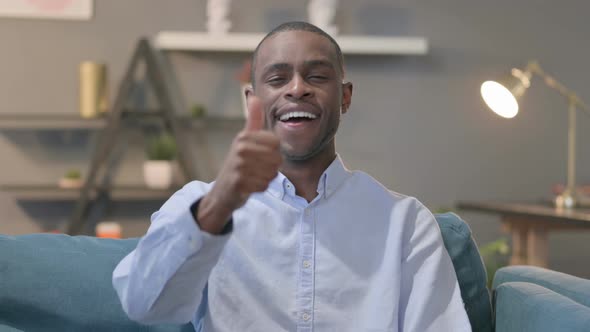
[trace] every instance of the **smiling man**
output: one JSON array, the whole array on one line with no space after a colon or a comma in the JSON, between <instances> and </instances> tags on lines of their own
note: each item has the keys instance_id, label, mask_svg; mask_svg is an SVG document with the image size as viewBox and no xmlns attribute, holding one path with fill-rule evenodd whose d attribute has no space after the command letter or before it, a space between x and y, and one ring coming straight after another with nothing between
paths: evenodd
<instances>
[{"instance_id":1,"label":"smiling man","mask_svg":"<svg viewBox=\"0 0 590 332\"><path fill-rule=\"evenodd\" d=\"M413 198L389 191L367 174L347 169L336 152L334 138L343 114L347 112L351 102L352 84L344 81L344 67L340 48L333 39L315 26L301 22L290 22L277 27L262 40L254 53L252 71L253 88L247 92L249 114L246 126L236 137L214 183L191 182L172 196L152 217L152 224L134 251L122 260L113 273L113 282L126 312L132 319L146 323L173 322L182 323L191 321L198 331L470 331L455 273L434 217L423 205Z\"/></svg>"}]
</instances>

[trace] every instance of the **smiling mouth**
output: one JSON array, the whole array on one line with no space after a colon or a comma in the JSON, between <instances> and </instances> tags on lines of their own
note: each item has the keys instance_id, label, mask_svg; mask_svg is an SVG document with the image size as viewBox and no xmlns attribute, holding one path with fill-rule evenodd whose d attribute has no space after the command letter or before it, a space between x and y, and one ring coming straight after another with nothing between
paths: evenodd
<instances>
[{"instance_id":1,"label":"smiling mouth","mask_svg":"<svg viewBox=\"0 0 590 332\"><path fill-rule=\"evenodd\" d=\"M306 122L311 121L317 119L317 116L315 114L308 112L300 111L297 111L293 112L289 112L282 115L277 119L281 122L288 123L295 123Z\"/></svg>"}]
</instances>

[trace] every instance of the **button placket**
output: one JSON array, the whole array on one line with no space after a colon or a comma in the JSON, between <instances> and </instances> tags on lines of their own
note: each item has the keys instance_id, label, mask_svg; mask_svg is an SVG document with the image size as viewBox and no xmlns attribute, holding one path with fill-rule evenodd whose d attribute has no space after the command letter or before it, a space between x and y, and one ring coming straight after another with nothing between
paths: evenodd
<instances>
[{"instance_id":1,"label":"button placket","mask_svg":"<svg viewBox=\"0 0 590 332\"><path fill-rule=\"evenodd\" d=\"M302 212L300 229L301 233L300 260L299 276L298 295L298 305L299 317L297 327L297 332L312 331L313 327L314 270L315 230L313 211L309 206Z\"/></svg>"}]
</instances>

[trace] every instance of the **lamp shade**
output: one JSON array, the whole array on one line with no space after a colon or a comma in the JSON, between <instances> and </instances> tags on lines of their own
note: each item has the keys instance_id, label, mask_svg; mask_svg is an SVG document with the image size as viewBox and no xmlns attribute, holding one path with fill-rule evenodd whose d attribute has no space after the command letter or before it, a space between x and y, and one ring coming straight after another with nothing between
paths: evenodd
<instances>
[{"instance_id":1,"label":"lamp shade","mask_svg":"<svg viewBox=\"0 0 590 332\"><path fill-rule=\"evenodd\" d=\"M512 69L511 75L500 81L489 80L482 83L480 90L481 96L488 107L497 114L506 118L511 118L517 115L519 109L518 100L530 85L531 72L524 72L518 69Z\"/></svg>"}]
</instances>

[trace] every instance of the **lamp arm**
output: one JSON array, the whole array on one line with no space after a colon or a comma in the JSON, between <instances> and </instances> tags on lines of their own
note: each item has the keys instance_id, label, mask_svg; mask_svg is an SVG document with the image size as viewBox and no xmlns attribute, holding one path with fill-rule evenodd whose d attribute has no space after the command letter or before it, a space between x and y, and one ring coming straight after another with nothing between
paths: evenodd
<instances>
[{"instance_id":1,"label":"lamp arm","mask_svg":"<svg viewBox=\"0 0 590 332\"><path fill-rule=\"evenodd\" d=\"M527 64L526 71L530 73L529 75L535 74L541 77L548 86L556 90L568 100L568 126L567 181L566 188L564 192L556 198L556 206L561 207L572 208L577 204L576 191L576 107L590 114L590 110L586 104L572 91L567 88L561 83L545 72L536 61L532 61Z\"/></svg>"},{"instance_id":2,"label":"lamp arm","mask_svg":"<svg viewBox=\"0 0 590 332\"><path fill-rule=\"evenodd\" d=\"M530 61L526 67L526 71L537 75L542 78L546 85L556 90L563 96L567 99L569 103L586 112L590 115L590 108L575 93L566 87L552 76L546 73L541 67L537 61Z\"/></svg>"}]
</instances>

